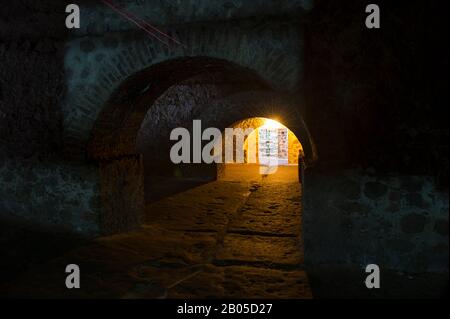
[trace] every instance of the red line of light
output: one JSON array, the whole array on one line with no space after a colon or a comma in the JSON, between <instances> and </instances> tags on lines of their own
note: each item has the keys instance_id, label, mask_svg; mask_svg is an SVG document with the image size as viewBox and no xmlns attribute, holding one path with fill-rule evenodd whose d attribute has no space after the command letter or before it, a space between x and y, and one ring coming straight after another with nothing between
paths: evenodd
<instances>
[{"instance_id":1,"label":"red line of light","mask_svg":"<svg viewBox=\"0 0 450 319\"><path fill-rule=\"evenodd\" d=\"M133 23L148 34L167 46L170 47L168 43L164 41L155 34L150 30L143 25L142 25L131 16L126 10L122 9L121 9L112 3L106 0L101 0L104 4L108 6L116 12L124 17L128 20Z\"/></svg>"},{"instance_id":2,"label":"red line of light","mask_svg":"<svg viewBox=\"0 0 450 319\"><path fill-rule=\"evenodd\" d=\"M172 37L166 33L159 29L142 19L136 16L132 13L122 8L121 9L121 10L127 13L130 17L134 19L134 21L139 22L146 26L147 26L158 33L162 35L168 39L176 43L177 44L184 46L183 44L176 39ZM109 0L103 0L106 1L111 5L114 6L114 4ZM117 8L121 8L119 6L115 5Z\"/></svg>"},{"instance_id":3,"label":"red line of light","mask_svg":"<svg viewBox=\"0 0 450 319\"><path fill-rule=\"evenodd\" d=\"M163 32L157 28L148 23L148 22L141 20L144 24L145 25L149 27L155 31L161 34L167 38L171 40L177 44L184 46L183 44L174 38Z\"/></svg>"}]
</instances>

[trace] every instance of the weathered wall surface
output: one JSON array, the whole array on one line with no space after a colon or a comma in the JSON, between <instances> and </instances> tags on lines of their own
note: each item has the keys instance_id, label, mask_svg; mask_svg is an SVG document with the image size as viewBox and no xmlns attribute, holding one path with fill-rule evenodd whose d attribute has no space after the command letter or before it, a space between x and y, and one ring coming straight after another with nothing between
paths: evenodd
<instances>
[{"instance_id":1,"label":"weathered wall surface","mask_svg":"<svg viewBox=\"0 0 450 319\"><path fill-rule=\"evenodd\" d=\"M63 58L62 42L53 42L48 39L36 39L34 40L0 42L0 59L2 66L0 70L0 133L1 139L0 152L3 156L17 158L46 157L54 155L55 151L61 144L62 129L61 124L62 115L59 103L62 99L64 91L62 63L58 63L58 58Z\"/></svg>"},{"instance_id":2,"label":"weathered wall surface","mask_svg":"<svg viewBox=\"0 0 450 319\"><path fill-rule=\"evenodd\" d=\"M156 26L168 26L207 22L220 23L229 20L237 20L255 17L285 16L298 18L313 8L313 0L281 0L276 1L266 0L254 0L250 1L246 0L210 0L206 1L190 0L167 1L141 0L123 0L119 1L115 0L114 3ZM97 34L102 34L106 32L113 32L131 30L137 30L138 26L132 25L106 6L98 1L85 0L79 2L83 12L82 19L82 27L76 31L76 35Z\"/></svg>"},{"instance_id":3,"label":"weathered wall surface","mask_svg":"<svg viewBox=\"0 0 450 319\"><path fill-rule=\"evenodd\" d=\"M380 176L369 172L350 170L330 174L310 171L306 175L303 222L305 246L305 260L309 265L320 264L357 264L362 267L372 263L386 268L414 272L439 271L448 271L449 261L449 215L448 193L437 191L434 181L430 177L416 176Z\"/></svg>"},{"instance_id":4,"label":"weathered wall surface","mask_svg":"<svg viewBox=\"0 0 450 319\"><path fill-rule=\"evenodd\" d=\"M98 191L95 169L87 165L83 167L66 164L61 161L62 138L63 134L61 105L65 95L64 52L64 46L67 29L63 28L64 24L64 2L50 0L48 1L15 1L4 6L0 12L0 208L0 217L25 219L43 225L56 225L67 230L82 231L94 234L97 230L97 219L98 203L96 195Z\"/></svg>"},{"instance_id":5,"label":"weathered wall surface","mask_svg":"<svg viewBox=\"0 0 450 319\"><path fill-rule=\"evenodd\" d=\"M215 100L223 98L231 94L246 90L249 90L255 87L255 83L241 83L239 82L231 83L227 81L220 80L220 74L204 74L174 85L166 90L153 104L147 113L141 125L137 138L137 148L138 152L150 156L158 150L164 149L165 150L169 149L168 144L170 141L170 132L177 127L187 127L191 125L193 120L200 118L205 108Z\"/></svg>"},{"instance_id":6,"label":"weathered wall surface","mask_svg":"<svg viewBox=\"0 0 450 319\"><path fill-rule=\"evenodd\" d=\"M448 45L442 43L442 30L448 30L448 21L440 1L416 2L384 1L379 3L382 9L382 26L380 30L369 30L364 27L364 1L317 1L306 30L305 73L306 119L313 135L319 152L319 161L307 170L304 200L305 257L309 263L353 263L364 266L371 262L390 268L418 272L434 270L448 271L448 122L446 113L448 101L448 76L443 74L448 67Z\"/></svg>"},{"instance_id":7,"label":"weathered wall surface","mask_svg":"<svg viewBox=\"0 0 450 319\"><path fill-rule=\"evenodd\" d=\"M352 168L357 166L372 167L381 173L398 172L405 174L434 176L441 186L448 187L448 128L447 113L449 101L448 80L448 44L441 41L448 36L448 20L445 15L445 4L438 1L420 2L382 1L382 27L378 30L368 30L364 25L365 2L356 0L340 1L317 1L306 29L305 73L304 88L307 101L307 120L321 155L321 161L327 166Z\"/></svg>"},{"instance_id":8,"label":"weathered wall surface","mask_svg":"<svg viewBox=\"0 0 450 319\"><path fill-rule=\"evenodd\" d=\"M99 229L99 217L100 203L98 175L96 167L86 165L78 166L56 162L30 162L5 160L0 162L0 183L1 187L0 198L0 211L3 217L13 217L35 222L42 225L52 225L64 228L68 231L82 232L90 235L97 234Z\"/></svg>"},{"instance_id":9,"label":"weathered wall surface","mask_svg":"<svg viewBox=\"0 0 450 319\"><path fill-rule=\"evenodd\" d=\"M100 229L102 234L109 234L134 230L142 224L144 220L144 169L142 155L135 155L117 160L101 162L100 166L101 188L101 210L96 212L100 214L99 219Z\"/></svg>"}]
</instances>

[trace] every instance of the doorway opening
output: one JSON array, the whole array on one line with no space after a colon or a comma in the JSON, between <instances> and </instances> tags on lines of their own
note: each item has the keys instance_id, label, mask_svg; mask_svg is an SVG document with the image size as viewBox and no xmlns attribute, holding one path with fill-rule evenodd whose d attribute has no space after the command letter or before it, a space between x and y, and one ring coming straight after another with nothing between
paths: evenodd
<instances>
[{"instance_id":1,"label":"doorway opening","mask_svg":"<svg viewBox=\"0 0 450 319\"><path fill-rule=\"evenodd\" d=\"M273 119L262 117L253 117L236 122L232 126L233 129L239 129L251 131L245 138L242 148L244 163L240 162L237 157L218 165L218 180L257 180L263 177L282 179L288 181L298 181L298 164L299 156L304 156L302 144L294 133L277 119ZM233 139L233 154L238 154L240 145L238 140Z\"/></svg>"},{"instance_id":2,"label":"doorway opening","mask_svg":"<svg viewBox=\"0 0 450 319\"><path fill-rule=\"evenodd\" d=\"M177 182L187 178L213 181L221 178L220 167L230 166L225 164L173 165L169 160L170 140L168 135L175 126L188 128L194 119L200 119L205 127L215 127L220 131L239 120L256 116L271 118L275 111L286 126L296 133L302 143L307 159L314 160L315 152L311 137L302 116L297 97L274 91L267 81L253 71L228 61L205 57L191 57L171 60L158 63L131 76L119 86L98 115L93 127L87 149L87 155L99 165L100 213L99 223L102 234L109 234L132 230L143 224L145 217L145 207L148 200L157 200L195 185L195 180L175 189L171 183L166 187L162 187L162 182L168 180ZM149 148L139 143L140 137L149 142ZM150 121L145 120L150 113Z\"/></svg>"}]
</instances>

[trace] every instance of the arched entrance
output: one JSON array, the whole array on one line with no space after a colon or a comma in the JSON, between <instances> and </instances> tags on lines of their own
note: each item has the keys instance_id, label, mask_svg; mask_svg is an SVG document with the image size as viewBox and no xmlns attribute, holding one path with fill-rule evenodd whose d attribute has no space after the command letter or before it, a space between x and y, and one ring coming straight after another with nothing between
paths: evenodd
<instances>
[{"instance_id":1,"label":"arched entrance","mask_svg":"<svg viewBox=\"0 0 450 319\"><path fill-rule=\"evenodd\" d=\"M223 129L240 119L252 116L269 116L276 110L293 130L305 138L305 152L310 159L314 159L315 154L313 144L298 108L292 107L296 100L273 92L270 85L253 72L227 61L203 57L178 59L161 63L138 73L128 79L118 88L100 114L96 121L88 148L88 156L99 163L101 196L102 200L100 221L102 233L114 233L133 229L144 222L145 191L143 150L139 148L138 141L148 115L154 110L155 102L173 86L190 80L205 81L226 87L219 96L208 99L205 104L198 103L187 112L185 118L188 122L196 118L202 120L204 127L214 127ZM159 157L164 158L169 154L167 149L169 138L163 134L159 140L161 147L158 151ZM165 113L173 120L166 129L183 124L175 121L181 119L178 112L173 114Z\"/></svg>"},{"instance_id":2,"label":"arched entrance","mask_svg":"<svg viewBox=\"0 0 450 319\"><path fill-rule=\"evenodd\" d=\"M303 147L296 135L286 126L274 119L259 117L253 117L236 122L231 126L237 135L242 134L244 139L240 141L239 136L235 136L232 143L234 157L224 161L224 163L218 165L218 178L222 180L233 180L252 179L257 180L264 176L271 175L272 179L276 177L285 180L298 181L298 163L299 155L304 156Z\"/></svg>"}]
</instances>

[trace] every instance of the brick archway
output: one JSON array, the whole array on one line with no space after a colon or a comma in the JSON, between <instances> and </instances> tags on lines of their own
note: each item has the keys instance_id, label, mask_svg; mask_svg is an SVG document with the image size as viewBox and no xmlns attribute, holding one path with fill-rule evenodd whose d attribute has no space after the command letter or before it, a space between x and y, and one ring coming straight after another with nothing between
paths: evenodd
<instances>
[{"instance_id":1,"label":"brick archway","mask_svg":"<svg viewBox=\"0 0 450 319\"><path fill-rule=\"evenodd\" d=\"M198 113L204 127L216 127L222 130L243 119L255 117L268 118L275 118L281 122L293 132L299 139L304 149L305 155L307 162L311 164L315 162L318 156L315 144L302 114L303 109L297 96L284 93L276 92L249 91L235 94L222 99L216 100L212 104L202 108L202 114Z\"/></svg>"},{"instance_id":2,"label":"brick archway","mask_svg":"<svg viewBox=\"0 0 450 319\"><path fill-rule=\"evenodd\" d=\"M218 72L224 76L244 82L252 82L263 91L271 91L271 85L251 70L242 67L228 61L206 57L196 57L171 60L143 70L130 77L113 93L96 120L91 135L87 150L88 157L99 163L100 171L100 193L101 197L100 228L102 233L114 233L133 229L141 224L144 219L144 176L142 154L138 154L136 142L139 130L147 112L157 98L171 86L184 80L205 72L211 73Z\"/></svg>"},{"instance_id":3,"label":"brick archway","mask_svg":"<svg viewBox=\"0 0 450 319\"><path fill-rule=\"evenodd\" d=\"M203 57L231 62L255 73L273 88L284 91L293 91L301 85L303 71L301 47L298 43L302 38L297 25L281 21L274 22L273 26L250 21L241 26L228 21L213 29L194 25L177 29L173 27L166 30L170 34L178 38L185 45L169 49L157 41L141 33L124 34L114 33L104 37L96 37L88 36L74 39L66 45L65 67L68 78L67 94L63 106L64 147L67 159L83 160L86 146L95 123L104 106L123 83L142 71L158 66L159 64L185 58L192 59Z\"/></svg>"},{"instance_id":4,"label":"brick archway","mask_svg":"<svg viewBox=\"0 0 450 319\"><path fill-rule=\"evenodd\" d=\"M263 90L271 90L271 86L254 72L228 61L206 57L195 57L170 60L141 71L128 78L112 95L99 115L92 130L88 149L88 156L97 159L104 159L115 158L136 153L136 141L139 130L147 112L158 97L173 85L203 73L220 73L222 77L226 77L232 80L244 83L251 82Z\"/></svg>"}]
</instances>

